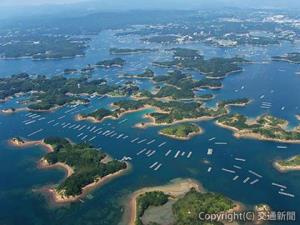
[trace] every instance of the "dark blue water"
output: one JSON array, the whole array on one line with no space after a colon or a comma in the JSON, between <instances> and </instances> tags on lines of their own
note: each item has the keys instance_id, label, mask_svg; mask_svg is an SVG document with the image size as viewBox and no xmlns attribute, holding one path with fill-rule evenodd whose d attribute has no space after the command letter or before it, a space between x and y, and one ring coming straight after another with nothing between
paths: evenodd
<instances>
[{"instance_id":1,"label":"dark blue water","mask_svg":"<svg viewBox=\"0 0 300 225\"><path fill-rule=\"evenodd\" d=\"M89 107L79 106L74 110L68 106L60 109L53 113L40 113L35 123L26 126L24 121L28 120L28 112L21 112L11 115L0 115L0 224L117 224L121 218L124 199L132 192L141 187L163 184L177 177L190 177L199 180L207 190L222 193L249 206L260 203L267 203L275 210L294 210L300 216L300 172L279 173L271 166L274 160L291 156L299 153L299 144L284 144L288 149L277 149L278 143L234 138L231 131L215 126L214 121L198 122L205 132L189 141L178 141L157 135L159 128L137 129L132 126L144 119L143 115L149 110L126 115L118 120L107 120L99 124L93 124L86 122L76 122L73 117L77 111L84 112L92 111L100 107L107 107L119 98L95 98ZM94 198L81 203L74 203L61 207L51 206L43 195L35 191L45 186L58 183L64 176L63 171L55 169L51 170L41 170L37 168L37 162L46 152L36 146L26 149L16 149L7 145L7 140L12 137L19 136L36 140L55 135L69 138L79 143L84 135L78 136L81 132L88 136L83 141L88 141L96 136L91 142L95 147L100 147L114 157L120 159L124 156L131 156L133 168L130 173L111 182L92 192ZM300 76L294 73L300 70L298 65L270 61L270 56L288 52L300 48L286 43L280 46L249 48L220 49L198 44L185 46L196 48L209 57L218 56L231 56L239 54L260 63L243 65L244 72L227 77L224 81L224 88L216 91L201 91L201 93L213 93L217 97L207 105L214 105L218 100L245 97L249 97L253 100L251 104L244 108L233 107L232 111L255 117L263 113L269 113L287 119L293 126L298 124L295 115L300 113L299 106L299 96ZM153 68L157 73L162 74L168 70L151 67L151 61L168 59L172 55L162 50L174 46L146 45L134 37L115 38L112 31L105 31L93 39L90 49L85 57L73 59L44 61L18 60L0 61L0 72L2 76L20 72L41 73L49 76L60 73L66 68L80 68L103 59L113 57L108 54L109 47L153 47L162 49L158 53L126 56L127 64L124 68L110 70L100 69L92 77L106 77L112 82L119 81L118 75L124 72L142 72L145 67ZM288 192L295 194L295 198L286 197L278 194L279 189L271 185L272 181L288 187ZM88 126L114 131L118 134L113 137L108 137L89 131ZM242 183L247 176L252 181L257 178L247 170L252 170L263 176L257 184ZM239 177L236 181L232 180L235 175L222 171L222 168L233 169L233 165L241 166L241 170L236 170ZM149 158L144 154L136 155L143 147L157 151ZM15 99L0 105L1 109L17 105ZM267 110L259 107L263 101L272 102L272 107ZM163 164L157 172L149 168L155 161ZM69 127L73 124L87 125L80 131ZM139 83L144 88L151 88L151 82ZM207 156L207 148L214 148L213 155ZM174 157L177 151L185 152L184 156ZM245 163L236 161L236 157L246 159ZM119 134L127 135L127 139L117 138ZM227 142L227 145L216 145L215 142ZM201 74L193 73L194 77L201 78ZM173 150L166 158L165 154L168 150ZM212 173L207 172L208 167L212 167ZM41 131L28 137L33 131ZM191 158L187 158L188 152L192 152ZM143 138L148 140L138 144ZM138 136L138 141L131 143ZM152 144L145 144L154 139ZM166 141L163 147L158 146ZM217 139L209 141L213 136ZM260 64L264 60L267 64ZM67 123L71 124L64 128Z\"/></svg>"}]
</instances>

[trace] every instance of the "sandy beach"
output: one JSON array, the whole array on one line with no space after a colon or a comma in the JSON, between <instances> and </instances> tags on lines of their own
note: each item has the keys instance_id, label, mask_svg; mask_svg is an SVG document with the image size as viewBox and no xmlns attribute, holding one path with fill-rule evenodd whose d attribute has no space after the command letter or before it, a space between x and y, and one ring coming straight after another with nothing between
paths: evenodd
<instances>
[{"instance_id":1,"label":"sandy beach","mask_svg":"<svg viewBox=\"0 0 300 225\"><path fill-rule=\"evenodd\" d=\"M286 166L280 165L279 161L275 161L273 164L274 168L278 170L280 172L285 173L283 172L295 171L299 171L300 169L300 165L298 166ZM296 157L293 157L287 160L291 160Z\"/></svg>"}]
</instances>

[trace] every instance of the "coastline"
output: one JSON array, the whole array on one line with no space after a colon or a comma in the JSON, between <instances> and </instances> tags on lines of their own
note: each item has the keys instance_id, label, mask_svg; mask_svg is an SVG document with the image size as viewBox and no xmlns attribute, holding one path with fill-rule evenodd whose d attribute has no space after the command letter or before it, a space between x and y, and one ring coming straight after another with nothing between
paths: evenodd
<instances>
[{"instance_id":1,"label":"coastline","mask_svg":"<svg viewBox=\"0 0 300 225\"><path fill-rule=\"evenodd\" d=\"M194 180L190 179L176 179L165 185L153 187L149 187L143 188L134 192L134 193L130 195L129 199L129 203L126 208L127 212L123 215L125 215L124 219L124 224L129 225L135 225L136 215L136 201L138 197L139 196L147 192L156 191L161 191L172 196L177 197L181 196L188 192L191 188L195 188L197 191L204 192L204 189L200 183ZM126 213L128 218L126 218Z\"/></svg>"},{"instance_id":2,"label":"coastline","mask_svg":"<svg viewBox=\"0 0 300 225\"><path fill-rule=\"evenodd\" d=\"M75 115L75 120L78 121L82 121L84 120L89 121L93 123L100 123L107 119L110 119L115 120L119 119L124 116L124 115L141 111L149 109L153 109L157 112L160 112L165 113L165 112L161 110L157 107L152 106L148 105L145 105L145 106L138 109L134 109L125 111L118 114L118 117L115 117L111 115L103 117L101 120L96 119L96 118L91 116L83 117L83 116L79 114Z\"/></svg>"},{"instance_id":3,"label":"coastline","mask_svg":"<svg viewBox=\"0 0 300 225\"><path fill-rule=\"evenodd\" d=\"M196 136L204 133L204 130L203 129L199 127L199 131L190 133L185 137L181 137L174 135L165 134L160 131L159 132L160 135L168 137L176 140L180 140L184 141L189 140Z\"/></svg>"},{"instance_id":4,"label":"coastline","mask_svg":"<svg viewBox=\"0 0 300 225\"><path fill-rule=\"evenodd\" d=\"M141 128L143 129L148 127L161 126L165 126L174 125L179 123L190 122L194 122L210 120L215 118L216 117L205 116L194 118L187 118L180 120L176 120L171 123L156 123L154 118L152 116L148 115L144 115L144 119L145 118L150 120L150 122L140 123L135 124L134 127L137 128Z\"/></svg>"},{"instance_id":5,"label":"coastline","mask_svg":"<svg viewBox=\"0 0 300 225\"><path fill-rule=\"evenodd\" d=\"M50 195L50 200L54 203L60 204L61 203L68 203L76 201L87 195L89 191L94 189L98 187L115 178L125 174L130 171L132 167L130 163L126 162L127 167L114 173L113 173L101 178L98 178L93 182L87 185L82 188L82 192L80 195L72 196L64 196L63 191L58 191L52 186L43 190L45 193ZM8 140L10 145L17 147L22 148L33 146L40 146L47 150L47 152L53 152L54 150L52 146L44 142L44 140L30 141L22 140L22 143L15 138ZM45 169L58 168L63 169L66 173L65 179L72 175L74 173L74 169L70 166L65 163L59 162L53 164L49 164L48 161L43 158L39 160L37 168L41 169ZM111 160L111 158L109 155L103 159L106 163Z\"/></svg>"},{"instance_id":6,"label":"coastline","mask_svg":"<svg viewBox=\"0 0 300 225\"><path fill-rule=\"evenodd\" d=\"M282 173L292 171L299 171L300 169L300 165L298 166L288 166L280 165L279 161L278 160L274 162L273 163L273 167L278 171ZM286 160L289 161L287 160L291 160L296 157L294 156Z\"/></svg>"},{"instance_id":7,"label":"coastline","mask_svg":"<svg viewBox=\"0 0 300 225\"><path fill-rule=\"evenodd\" d=\"M259 134L254 133L249 130L240 130L234 127L229 126L216 121L215 124L220 127L233 131L233 136L237 138L245 138L258 140L265 141L269 141L281 143L287 143L296 144L300 144L300 140L286 140L270 138L264 136Z\"/></svg>"},{"instance_id":8,"label":"coastline","mask_svg":"<svg viewBox=\"0 0 300 225\"><path fill-rule=\"evenodd\" d=\"M204 193L208 192L203 188L202 184L195 180L190 178L186 179L177 178L164 185L152 187L146 187L138 190L131 194L128 199L127 199L129 203L126 203L125 212L123 216L122 222L119 224L130 225L135 225L137 213L137 198L141 195L147 192L158 191L164 192L165 194L169 195L173 199L177 199L185 195L191 188L195 188L198 192ZM234 212L240 212L244 210L246 208L242 203L235 201L232 200L235 205L234 208L230 209L227 213Z\"/></svg>"},{"instance_id":9,"label":"coastline","mask_svg":"<svg viewBox=\"0 0 300 225\"><path fill-rule=\"evenodd\" d=\"M87 185L82 188L82 192L80 195L70 196L65 196L63 192L64 191L57 191L54 187L50 187L45 190L46 193L50 195L50 199L53 203L58 204L62 204L74 202L80 200L80 199L85 197L89 192L101 186L114 179L123 175L124 175L131 170L131 165L127 162L126 161L127 167L114 173L113 173L101 178L98 178L93 182Z\"/></svg>"}]
</instances>

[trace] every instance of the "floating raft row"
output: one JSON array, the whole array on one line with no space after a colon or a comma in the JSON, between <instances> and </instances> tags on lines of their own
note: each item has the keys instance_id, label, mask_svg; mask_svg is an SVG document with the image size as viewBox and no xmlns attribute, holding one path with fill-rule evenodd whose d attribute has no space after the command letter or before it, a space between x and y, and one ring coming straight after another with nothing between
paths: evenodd
<instances>
[{"instance_id":1,"label":"floating raft row","mask_svg":"<svg viewBox=\"0 0 300 225\"><path fill-rule=\"evenodd\" d=\"M237 173L233 170L227 169L226 168L222 168L222 172L223 171L234 174L235 173Z\"/></svg>"},{"instance_id":2,"label":"floating raft row","mask_svg":"<svg viewBox=\"0 0 300 225\"><path fill-rule=\"evenodd\" d=\"M233 158L237 161L240 161L245 162L246 160L242 158Z\"/></svg>"},{"instance_id":3,"label":"floating raft row","mask_svg":"<svg viewBox=\"0 0 300 225\"><path fill-rule=\"evenodd\" d=\"M287 149L287 146L277 146L278 149Z\"/></svg>"},{"instance_id":4,"label":"floating raft row","mask_svg":"<svg viewBox=\"0 0 300 225\"><path fill-rule=\"evenodd\" d=\"M281 191L278 192L278 193L285 196L293 198L296 196L293 194Z\"/></svg>"},{"instance_id":5,"label":"floating raft row","mask_svg":"<svg viewBox=\"0 0 300 225\"><path fill-rule=\"evenodd\" d=\"M263 176L251 170L248 170L249 173L254 174L252 175L259 177L260 178L264 177Z\"/></svg>"},{"instance_id":6,"label":"floating raft row","mask_svg":"<svg viewBox=\"0 0 300 225\"><path fill-rule=\"evenodd\" d=\"M166 154L164 155L167 156L172 152L172 151L173 150L168 150Z\"/></svg>"},{"instance_id":7,"label":"floating raft row","mask_svg":"<svg viewBox=\"0 0 300 225\"><path fill-rule=\"evenodd\" d=\"M165 142L162 143L157 146L160 147L161 147L165 145L167 143Z\"/></svg>"},{"instance_id":8,"label":"floating raft row","mask_svg":"<svg viewBox=\"0 0 300 225\"><path fill-rule=\"evenodd\" d=\"M27 137L30 137L34 135L43 131L45 129L40 129L38 130L33 132L27 135Z\"/></svg>"}]
</instances>

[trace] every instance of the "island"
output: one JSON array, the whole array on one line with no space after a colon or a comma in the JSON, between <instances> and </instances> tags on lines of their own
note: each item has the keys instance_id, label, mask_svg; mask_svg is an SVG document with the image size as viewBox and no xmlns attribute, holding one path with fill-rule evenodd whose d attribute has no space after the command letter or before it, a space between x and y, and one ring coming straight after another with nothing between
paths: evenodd
<instances>
[{"instance_id":1,"label":"island","mask_svg":"<svg viewBox=\"0 0 300 225\"><path fill-rule=\"evenodd\" d=\"M13 97L22 95L28 98L27 104L28 110L41 110L46 111L55 109L66 104L85 104L89 103L89 99L85 96L92 95L97 95L101 96L106 95L112 95L117 94L122 96L131 95L138 91L138 87L132 84L116 85L109 85L105 79L97 79L91 80L87 77L73 78L67 78L63 76L54 76L49 78L41 75L30 75L26 73L12 75L12 77L0 78L0 100L5 101Z\"/></svg>"},{"instance_id":2,"label":"island","mask_svg":"<svg viewBox=\"0 0 300 225\"><path fill-rule=\"evenodd\" d=\"M195 136L200 134L203 132L201 128L197 125L192 123L182 123L184 124L179 124L164 128L159 131L159 134L172 138L180 140L188 140Z\"/></svg>"},{"instance_id":3,"label":"island","mask_svg":"<svg viewBox=\"0 0 300 225\"><path fill-rule=\"evenodd\" d=\"M230 106L244 106L250 102L250 100L246 98L230 100L223 101L219 102L215 108L211 108L207 107L200 102L196 102L170 101L161 101L156 99L150 98L137 99L139 100L134 99L118 101L113 103L114 110L102 108L99 109L94 112L86 114L81 114L76 116L76 119L80 120L84 119L89 120L95 122L100 122L104 119L109 118L116 119L127 113L130 113L146 109L154 109L155 112L150 112L144 116L150 120L149 122L136 124L136 127L143 128L150 126L157 126L170 125L178 123L212 119L228 114Z\"/></svg>"},{"instance_id":4,"label":"island","mask_svg":"<svg viewBox=\"0 0 300 225\"><path fill-rule=\"evenodd\" d=\"M288 53L284 55L280 56L273 56L272 59L274 61L282 61L292 63L299 64L300 62L300 53L295 52L293 53Z\"/></svg>"},{"instance_id":5,"label":"island","mask_svg":"<svg viewBox=\"0 0 300 225\"><path fill-rule=\"evenodd\" d=\"M62 167L67 171L67 177L57 186L47 190L48 194L51 194L52 198L55 203L65 203L75 201L81 199L90 190L113 178L121 175L128 170L129 166L126 162L112 159L105 153L88 144L84 143L77 144L71 143L68 139L57 137L50 137L40 141L26 141L18 137L11 139L10 143L16 146L21 147L32 145L41 145L47 148L48 152L40 161L39 167L43 168Z\"/></svg>"},{"instance_id":6,"label":"island","mask_svg":"<svg viewBox=\"0 0 300 225\"><path fill-rule=\"evenodd\" d=\"M72 58L85 55L85 50L89 47L88 43L90 39L88 38L76 37L69 35L56 35L52 36L48 35L35 35L27 34L26 35L27 31L21 31L22 35L10 35L6 36L4 43L0 44L0 59L14 59L29 58L33 60L42 60L57 59ZM0 41L4 37L0 36Z\"/></svg>"},{"instance_id":7,"label":"island","mask_svg":"<svg viewBox=\"0 0 300 225\"><path fill-rule=\"evenodd\" d=\"M158 51L158 49L141 48L132 49L126 48L110 48L110 54L115 55L128 55L133 54L146 53Z\"/></svg>"},{"instance_id":8,"label":"island","mask_svg":"<svg viewBox=\"0 0 300 225\"><path fill-rule=\"evenodd\" d=\"M126 224L132 225L155 224L202 224L199 218L199 213L204 212L216 213L227 212L231 212L233 211L238 212L242 210L242 205L233 201L230 199L218 193L205 192L203 188L197 181L190 179L175 179L168 184L163 186L154 187L141 189L132 194L129 201L130 203L126 208L128 216L123 220L126 220ZM202 221L203 223L208 221Z\"/></svg>"},{"instance_id":9,"label":"island","mask_svg":"<svg viewBox=\"0 0 300 225\"><path fill-rule=\"evenodd\" d=\"M255 119L251 120L243 115L239 114L230 114L222 117L217 120L216 124L220 126L234 131L234 136L240 138L238 137L252 138L262 140L273 141L287 143L293 143L300 144L300 131L297 127L293 129L287 129L288 121L266 114L260 116Z\"/></svg>"},{"instance_id":10,"label":"island","mask_svg":"<svg viewBox=\"0 0 300 225\"><path fill-rule=\"evenodd\" d=\"M171 50L174 50L173 60L164 62L153 62L153 65L163 67L171 67L185 69L189 69L198 71L204 74L206 78L213 79L221 79L232 73L241 72L242 68L238 64L249 62L242 58L237 57L229 58L214 58L206 59L201 55L190 49L176 48Z\"/></svg>"},{"instance_id":11,"label":"island","mask_svg":"<svg viewBox=\"0 0 300 225\"><path fill-rule=\"evenodd\" d=\"M294 156L284 160L278 160L273 163L274 167L279 171L281 172L294 171L300 170L300 155L295 155L297 156Z\"/></svg>"},{"instance_id":12,"label":"island","mask_svg":"<svg viewBox=\"0 0 300 225\"><path fill-rule=\"evenodd\" d=\"M124 60L121 58L112 58L114 59L110 59L97 62L95 65L97 67L111 68L114 67L121 67L125 64L125 60Z\"/></svg>"},{"instance_id":13,"label":"island","mask_svg":"<svg viewBox=\"0 0 300 225\"><path fill-rule=\"evenodd\" d=\"M142 73L138 74L129 74L127 73L120 76L118 77L123 78L121 77L128 78L143 79L152 79L154 76L154 72L150 69L144 69L146 70Z\"/></svg>"}]
</instances>

